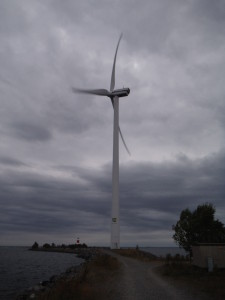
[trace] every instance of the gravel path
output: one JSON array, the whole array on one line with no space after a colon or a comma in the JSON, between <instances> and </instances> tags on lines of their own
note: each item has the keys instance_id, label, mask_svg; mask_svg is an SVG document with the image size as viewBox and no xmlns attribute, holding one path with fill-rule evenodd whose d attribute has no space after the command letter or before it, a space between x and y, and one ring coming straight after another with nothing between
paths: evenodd
<instances>
[{"instance_id":1,"label":"gravel path","mask_svg":"<svg viewBox=\"0 0 225 300\"><path fill-rule=\"evenodd\" d=\"M114 253L108 250L107 253L117 258L121 262L122 266L122 270L116 278L112 279L113 291L111 300L117 299L122 300L162 300L179 299L186 300L201 299L199 295L195 295L187 288L183 288L179 289L171 284L167 282L157 275L153 270L158 264L155 262L144 262L130 258L121 256Z\"/></svg>"}]
</instances>

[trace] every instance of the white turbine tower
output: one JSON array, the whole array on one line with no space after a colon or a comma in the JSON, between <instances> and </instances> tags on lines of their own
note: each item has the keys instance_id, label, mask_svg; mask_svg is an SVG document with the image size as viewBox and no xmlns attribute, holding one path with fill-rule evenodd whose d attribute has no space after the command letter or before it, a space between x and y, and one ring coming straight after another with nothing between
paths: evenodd
<instances>
[{"instance_id":1,"label":"white turbine tower","mask_svg":"<svg viewBox=\"0 0 225 300\"><path fill-rule=\"evenodd\" d=\"M110 91L103 89L94 89L90 90L73 88L71 89L76 93L80 93L97 95L102 96L106 96L110 98L114 109L114 115L113 138L113 155L112 178L112 209L111 232L111 249L120 249L120 227L119 204L119 134L128 153L130 154L129 150L126 144L119 126L119 98L122 97L128 96L130 92L130 88L126 88L114 90L115 86L115 69L117 53L121 38L122 38L122 34L121 34L117 45L115 54L114 59L112 73L111 78Z\"/></svg>"}]
</instances>

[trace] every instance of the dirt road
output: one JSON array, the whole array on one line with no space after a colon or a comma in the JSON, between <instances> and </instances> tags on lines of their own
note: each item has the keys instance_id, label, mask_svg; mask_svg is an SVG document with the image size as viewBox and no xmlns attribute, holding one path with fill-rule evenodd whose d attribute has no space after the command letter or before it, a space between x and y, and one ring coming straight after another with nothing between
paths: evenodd
<instances>
[{"instance_id":1,"label":"dirt road","mask_svg":"<svg viewBox=\"0 0 225 300\"><path fill-rule=\"evenodd\" d=\"M113 292L111 300L117 299L122 300L161 300L180 299L184 300L203 299L203 298L189 290L188 287L177 288L170 283L164 280L156 274L153 270L157 265L157 262L144 262L130 258L121 256L110 251L107 251L107 253L114 256L121 262L122 266L121 271L116 278L112 279L111 285L114 285Z\"/></svg>"}]
</instances>

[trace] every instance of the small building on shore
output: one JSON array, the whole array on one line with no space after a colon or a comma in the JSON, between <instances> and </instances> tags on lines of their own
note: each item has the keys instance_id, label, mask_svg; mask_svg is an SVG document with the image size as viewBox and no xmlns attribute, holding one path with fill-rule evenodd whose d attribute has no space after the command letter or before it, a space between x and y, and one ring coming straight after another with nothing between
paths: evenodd
<instances>
[{"instance_id":1,"label":"small building on shore","mask_svg":"<svg viewBox=\"0 0 225 300\"><path fill-rule=\"evenodd\" d=\"M204 268L208 268L209 271L212 271L215 267L218 268L225 268L225 243L199 243L199 244L192 246L193 260L193 265Z\"/></svg>"}]
</instances>

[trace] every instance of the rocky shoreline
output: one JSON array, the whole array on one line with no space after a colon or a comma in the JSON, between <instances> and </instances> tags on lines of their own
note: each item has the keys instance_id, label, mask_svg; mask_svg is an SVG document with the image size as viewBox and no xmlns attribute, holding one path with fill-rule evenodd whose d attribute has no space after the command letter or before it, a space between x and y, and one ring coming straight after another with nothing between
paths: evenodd
<instances>
[{"instance_id":1,"label":"rocky shoreline","mask_svg":"<svg viewBox=\"0 0 225 300\"><path fill-rule=\"evenodd\" d=\"M76 251L71 252L73 251L69 250L67 252L65 248L63 251L56 250L58 251L42 250L43 249L35 250L33 251L59 252L68 253L72 253L78 255L76 256L85 260L84 262L77 266L73 266L69 268L64 272L58 275L53 275L49 280L43 281L36 285L25 290L16 297L16 300L21 300L36 299L42 294L47 293L52 289L60 282L64 281L77 280L81 279L84 275L86 271L88 262L94 259L98 253L98 249L96 248L88 248L86 249L76 249Z\"/></svg>"}]
</instances>

